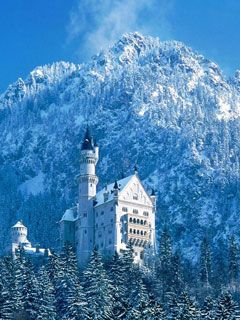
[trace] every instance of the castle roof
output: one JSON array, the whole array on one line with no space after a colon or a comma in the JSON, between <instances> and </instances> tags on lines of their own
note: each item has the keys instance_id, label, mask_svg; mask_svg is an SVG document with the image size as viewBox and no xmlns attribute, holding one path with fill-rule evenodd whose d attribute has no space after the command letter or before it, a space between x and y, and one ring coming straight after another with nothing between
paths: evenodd
<instances>
[{"instance_id":1,"label":"castle roof","mask_svg":"<svg viewBox=\"0 0 240 320\"><path fill-rule=\"evenodd\" d=\"M87 125L87 127L83 141L82 145L81 150L94 150L94 144L92 136L91 136L89 127Z\"/></svg>"},{"instance_id":2,"label":"castle roof","mask_svg":"<svg viewBox=\"0 0 240 320\"><path fill-rule=\"evenodd\" d=\"M121 192L126 185L127 185L134 175L130 175L130 176L124 178L107 185L108 186L106 186L96 194L96 201L97 203L95 207L96 207L102 204L113 200L114 199L114 195L112 191L116 185L117 185L120 191ZM105 193L107 189L109 192L109 196L107 201L104 201L104 191Z\"/></svg>"},{"instance_id":3,"label":"castle roof","mask_svg":"<svg viewBox=\"0 0 240 320\"><path fill-rule=\"evenodd\" d=\"M23 225L22 221L18 221L14 226L11 227L13 228L17 228L21 227L22 228L27 228Z\"/></svg>"},{"instance_id":4,"label":"castle roof","mask_svg":"<svg viewBox=\"0 0 240 320\"><path fill-rule=\"evenodd\" d=\"M26 254L38 256L43 256L47 254L48 256L52 254L51 253L49 249L39 248L38 249L33 247L24 247L24 251Z\"/></svg>"},{"instance_id":5,"label":"castle roof","mask_svg":"<svg viewBox=\"0 0 240 320\"><path fill-rule=\"evenodd\" d=\"M72 207L74 208L67 209L62 217L61 221L59 222L64 221L69 221L73 222L77 220L77 207Z\"/></svg>"}]
</instances>

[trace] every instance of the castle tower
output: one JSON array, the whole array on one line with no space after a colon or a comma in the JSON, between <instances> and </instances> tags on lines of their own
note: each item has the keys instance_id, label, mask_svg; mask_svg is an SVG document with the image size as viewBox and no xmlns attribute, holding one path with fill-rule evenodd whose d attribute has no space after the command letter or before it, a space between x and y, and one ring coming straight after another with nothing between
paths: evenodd
<instances>
[{"instance_id":1,"label":"castle tower","mask_svg":"<svg viewBox=\"0 0 240 320\"><path fill-rule=\"evenodd\" d=\"M88 126L87 128L82 145L80 155L80 164L79 187L79 205L78 214L79 218L77 226L76 238L77 246L77 253L79 260L80 265L85 264L87 261L91 253L94 246L94 221L93 204L96 194L96 189L98 182L98 178L96 175L96 165L98 161L99 157L99 149L90 134Z\"/></svg>"},{"instance_id":2,"label":"castle tower","mask_svg":"<svg viewBox=\"0 0 240 320\"><path fill-rule=\"evenodd\" d=\"M27 236L28 232L26 227L25 227L21 221L18 221L11 229L12 247L12 253L15 254L16 249L17 249L22 246L23 247L31 247L31 243L28 241Z\"/></svg>"}]
</instances>

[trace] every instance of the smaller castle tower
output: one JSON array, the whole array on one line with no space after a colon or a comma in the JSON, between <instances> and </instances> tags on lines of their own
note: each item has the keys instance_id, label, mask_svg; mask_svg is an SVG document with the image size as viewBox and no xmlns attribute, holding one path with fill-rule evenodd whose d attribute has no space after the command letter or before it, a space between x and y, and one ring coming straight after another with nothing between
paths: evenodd
<instances>
[{"instance_id":1,"label":"smaller castle tower","mask_svg":"<svg viewBox=\"0 0 240 320\"><path fill-rule=\"evenodd\" d=\"M23 221L18 221L11 229L12 247L12 252L14 256L16 250L20 248L18 247L31 247L31 243L28 241L27 236L28 232L27 227L24 226L22 222Z\"/></svg>"}]
</instances>

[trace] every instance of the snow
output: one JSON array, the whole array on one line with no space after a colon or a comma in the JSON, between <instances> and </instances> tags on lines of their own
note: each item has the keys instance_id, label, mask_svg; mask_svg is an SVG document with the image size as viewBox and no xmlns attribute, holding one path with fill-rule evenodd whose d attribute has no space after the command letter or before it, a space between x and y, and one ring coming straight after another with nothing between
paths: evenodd
<instances>
[{"instance_id":1,"label":"snow","mask_svg":"<svg viewBox=\"0 0 240 320\"><path fill-rule=\"evenodd\" d=\"M1 115L0 129L1 135L1 170L5 170L1 176L8 178L13 192L9 192L7 202L11 201L14 205L16 197L15 188L23 193L36 195L42 192L43 198L48 201L48 190L55 190L59 196L50 220L47 214L43 217L37 201L33 196L34 223L39 220L45 226L41 229L51 231L48 236L43 232L44 240L55 244L59 233L53 221L58 221L65 208L59 209L62 201L69 206L76 202L77 186L73 178L79 174L79 151L76 146L80 144L87 118L100 147L100 160L98 164L98 172L100 180L103 184L119 176L123 170L126 175L131 174L134 163L139 163L140 177L148 188L153 186L158 193L158 216L160 228L163 220L169 223L175 237L174 241L182 241L183 248L191 247L193 242L199 240L206 231L206 227L210 229L210 234L217 234L217 228L231 232L239 230L240 224L238 218L233 228L230 218L239 213L239 204L236 187L240 183L239 160L240 139L239 132L240 110L240 87L239 74L233 79L226 79L218 66L181 43L174 41L164 42L137 34L124 35L115 45L81 66L62 62L37 68L37 72L24 79L10 85L0 97L0 109L12 110ZM24 196L14 208L16 215L20 212L24 221L28 214L23 209L27 204L28 198ZM0 218L0 224L10 228L4 214ZM225 189L236 196L225 201ZM100 204L103 200L103 189L97 195ZM178 221L184 226L184 232L178 232ZM44 168L44 174L38 172L36 168ZM4 191L0 184L2 196L5 197ZM194 255L194 250L185 250ZM0 240L4 241L4 236L0 236ZM28 180L23 183L22 177ZM0 206L0 213L4 212Z\"/></svg>"},{"instance_id":2,"label":"snow","mask_svg":"<svg viewBox=\"0 0 240 320\"><path fill-rule=\"evenodd\" d=\"M73 222L77 220L77 207L74 208L68 209L67 209L64 214L61 220L62 221L68 221Z\"/></svg>"},{"instance_id":3,"label":"snow","mask_svg":"<svg viewBox=\"0 0 240 320\"><path fill-rule=\"evenodd\" d=\"M14 228L20 228L18 227L22 228L26 228L21 221L19 221L13 226L11 227Z\"/></svg>"},{"instance_id":4,"label":"snow","mask_svg":"<svg viewBox=\"0 0 240 320\"><path fill-rule=\"evenodd\" d=\"M32 247L24 247L24 250L27 254L39 256L37 255L44 255L45 253L45 249L39 248L39 249ZM51 250L47 249L48 251L48 255L51 255L50 251ZM38 250L40 252L35 252Z\"/></svg>"},{"instance_id":5,"label":"snow","mask_svg":"<svg viewBox=\"0 0 240 320\"><path fill-rule=\"evenodd\" d=\"M132 179L133 175L131 175L127 177L119 180L117 182L120 190L119 193L124 189L131 179ZM96 194L96 200L97 202L96 207L104 203L104 196L103 196L106 189L104 188ZM106 202L112 201L114 198L114 196L112 192L114 185L115 182L112 183L107 185L107 191L109 192L109 196L107 201Z\"/></svg>"},{"instance_id":6,"label":"snow","mask_svg":"<svg viewBox=\"0 0 240 320\"><path fill-rule=\"evenodd\" d=\"M39 172L38 175L26 181L19 186L19 191L24 195L28 195L33 194L31 195L36 195L43 192L44 190L44 174L41 172Z\"/></svg>"}]
</instances>

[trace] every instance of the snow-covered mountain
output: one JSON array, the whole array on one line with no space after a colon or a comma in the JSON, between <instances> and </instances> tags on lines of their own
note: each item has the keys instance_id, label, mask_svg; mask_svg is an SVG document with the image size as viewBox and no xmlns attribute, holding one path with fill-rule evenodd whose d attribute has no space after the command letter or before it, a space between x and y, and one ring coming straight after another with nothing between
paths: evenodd
<instances>
[{"instance_id":1,"label":"snow-covered mountain","mask_svg":"<svg viewBox=\"0 0 240 320\"><path fill-rule=\"evenodd\" d=\"M125 35L109 49L93 57L87 64L75 65L71 63L61 62L35 68L25 80L21 79L8 87L7 91L0 96L0 139L1 143L0 166L0 226L1 247L5 245L10 225L21 217L30 230L30 237L33 241L37 240L48 246L57 246L58 228L57 222L66 207L75 203L77 199L77 184L75 179L79 169L79 147L87 121L99 143L101 155L98 169L101 185L114 180L123 174L129 175L133 170L134 163L138 164L139 174L148 188L154 187L158 192L158 229L165 223L169 226L175 239L184 249L187 256L194 257L200 239L205 235L217 242L219 238L231 234L240 235L240 171L239 167L240 133L240 71L231 79L227 79L216 64L179 42L173 41L162 42L157 39L136 33Z\"/></svg>"}]
</instances>

